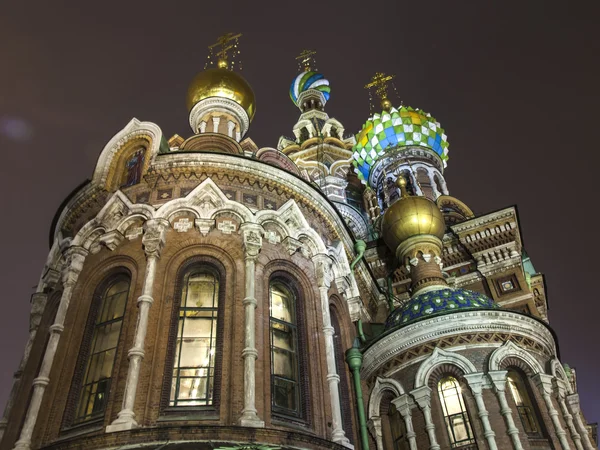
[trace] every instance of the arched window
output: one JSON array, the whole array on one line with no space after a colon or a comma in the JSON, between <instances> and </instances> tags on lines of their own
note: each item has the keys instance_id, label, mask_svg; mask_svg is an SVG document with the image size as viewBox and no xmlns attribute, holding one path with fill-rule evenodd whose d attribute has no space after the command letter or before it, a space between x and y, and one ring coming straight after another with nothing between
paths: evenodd
<instances>
[{"instance_id":1,"label":"arched window","mask_svg":"<svg viewBox=\"0 0 600 450\"><path fill-rule=\"evenodd\" d=\"M285 415L298 417L302 415L301 398L302 391L300 381L297 320L297 299L295 293L281 280L276 279L271 281L269 285L270 303L270 332L271 354L271 381L272 403L273 412Z\"/></svg>"},{"instance_id":2,"label":"arched window","mask_svg":"<svg viewBox=\"0 0 600 450\"><path fill-rule=\"evenodd\" d=\"M408 450L408 445L404 420L399 412L393 404L391 404L388 413L390 425L391 434L393 445L393 450Z\"/></svg>"},{"instance_id":3,"label":"arched window","mask_svg":"<svg viewBox=\"0 0 600 450\"><path fill-rule=\"evenodd\" d=\"M103 417L109 395L113 373L113 368L130 286L130 280L128 276L121 274L111 279L106 283L102 285L92 305L89 315L80 355L85 355L85 367L75 410L74 422L78 423Z\"/></svg>"},{"instance_id":4,"label":"arched window","mask_svg":"<svg viewBox=\"0 0 600 450\"><path fill-rule=\"evenodd\" d=\"M508 371L507 379L508 385L517 408L525 433L531 437L537 437L541 436L539 422L536 416L536 412L532 405L527 388L521 375L513 369Z\"/></svg>"},{"instance_id":5,"label":"arched window","mask_svg":"<svg viewBox=\"0 0 600 450\"><path fill-rule=\"evenodd\" d=\"M446 376L439 381L438 386L438 391L450 442L452 448L455 448L474 443L475 441L459 383L453 376Z\"/></svg>"},{"instance_id":6,"label":"arched window","mask_svg":"<svg viewBox=\"0 0 600 450\"><path fill-rule=\"evenodd\" d=\"M217 327L219 296L219 280L216 273L204 267L195 266L184 275L178 312L177 325L177 333L171 383L169 406L175 407L182 406L208 406L213 405L217 342Z\"/></svg>"}]
</instances>

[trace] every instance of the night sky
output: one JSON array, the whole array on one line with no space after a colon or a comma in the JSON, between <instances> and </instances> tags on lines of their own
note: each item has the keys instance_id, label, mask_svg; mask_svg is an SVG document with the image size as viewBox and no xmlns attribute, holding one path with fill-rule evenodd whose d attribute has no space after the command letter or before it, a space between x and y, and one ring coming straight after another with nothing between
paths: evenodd
<instances>
[{"instance_id":1,"label":"night sky","mask_svg":"<svg viewBox=\"0 0 600 450\"><path fill-rule=\"evenodd\" d=\"M317 49L317 67L330 81L333 93L325 110L344 124L348 132L356 133L369 115L369 99L363 87L376 70L394 74L400 102L430 112L445 127L450 144L449 163L445 176L451 193L480 214L517 204L525 246L537 270L546 274L551 324L559 336L561 359L577 369L582 406L589 422L600 421L600 393L596 381L600 370L599 339L597 204L598 184L598 122L600 37L597 27L600 2L510 1L409 1L361 3L224 1L120 2L3 1L0 7L0 126L2 219L0 223L2 240L0 316L0 409L6 401L28 334L29 303L47 256L49 226L61 201L80 183L91 176L96 161L105 144L134 117L159 124L167 138L176 133L186 138L191 134L184 101L188 83L204 66L208 45L225 32L242 32L243 73L257 95L257 112L248 134L260 147L276 147L279 136L289 135L300 113L288 97L288 88L297 71L295 56L304 48Z\"/></svg>"}]
</instances>

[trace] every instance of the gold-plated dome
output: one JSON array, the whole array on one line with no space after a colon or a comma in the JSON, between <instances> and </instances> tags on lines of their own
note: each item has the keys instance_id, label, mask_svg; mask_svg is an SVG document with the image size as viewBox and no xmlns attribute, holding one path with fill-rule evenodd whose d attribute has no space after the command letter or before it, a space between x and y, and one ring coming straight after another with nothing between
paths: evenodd
<instances>
[{"instance_id":1,"label":"gold-plated dome","mask_svg":"<svg viewBox=\"0 0 600 450\"><path fill-rule=\"evenodd\" d=\"M387 210L384 215L382 225L382 232L384 240L390 249L395 252L400 243L411 237L421 235L433 235L442 240L445 232L445 224L443 216L437 205L427 198L420 196L410 196L405 192L406 181L399 176L398 183L402 191L402 197Z\"/></svg>"},{"instance_id":2,"label":"gold-plated dome","mask_svg":"<svg viewBox=\"0 0 600 450\"><path fill-rule=\"evenodd\" d=\"M198 74L193 80L188 90L187 97L187 105L189 112L199 101L212 97L218 97L231 99L243 107L251 121L255 113L255 96L253 90L245 79L241 75L222 67L208 69Z\"/></svg>"}]
</instances>

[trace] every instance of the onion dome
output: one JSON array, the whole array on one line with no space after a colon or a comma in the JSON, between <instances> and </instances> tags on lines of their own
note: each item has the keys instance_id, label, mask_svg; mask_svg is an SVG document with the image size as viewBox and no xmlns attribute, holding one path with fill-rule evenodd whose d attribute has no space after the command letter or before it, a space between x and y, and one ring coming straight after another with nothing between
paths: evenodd
<instances>
[{"instance_id":1,"label":"onion dome","mask_svg":"<svg viewBox=\"0 0 600 450\"><path fill-rule=\"evenodd\" d=\"M395 202L392 206L387 209L383 217L381 227L384 240L389 248L395 252L400 243L414 236L425 235L433 235L442 240L445 233L445 224L443 216L438 206L426 197L418 196L409 196L406 191L406 180L402 177L398 177L398 184L402 192L401 198Z\"/></svg>"},{"instance_id":2,"label":"onion dome","mask_svg":"<svg viewBox=\"0 0 600 450\"><path fill-rule=\"evenodd\" d=\"M418 109L402 106L397 109L389 105L383 104L390 107L379 114L375 114L367 120L362 129L356 136L356 144L353 148L353 164L359 179L366 184L371 170L376 161L388 152L402 147L417 146L428 148L438 154L445 165L448 158L448 141L444 130L436 120L430 114ZM386 99L382 103L390 101Z\"/></svg>"},{"instance_id":3,"label":"onion dome","mask_svg":"<svg viewBox=\"0 0 600 450\"><path fill-rule=\"evenodd\" d=\"M322 93L325 101L328 101L330 97L330 90L329 81L321 74L315 71L309 71L305 71L296 76L291 85L289 93L293 102L298 106L298 97L304 92L311 89L316 90Z\"/></svg>"},{"instance_id":4,"label":"onion dome","mask_svg":"<svg viewBox=\"0 0 600 450\"><path fill-rule=\"evenodd\" d=\"M446 287L441 289L431 290L417 295L412 298L402 306L395 309L387 318L385 325L386 330L411 323L419 320L434 316L467 310L486 309L499 309L500 307L490 298L480 293L464 289Z\"/></svg>"},{"instance_id":5,"label":"onion dome","mask_svg":"<svg viewBox=\"0 0 600 450\"><path fill-rule=\"evenodd\" d=\"M198 103L205 99L213 97L229 99L240 105L246 112L250 121L251 121L255 113L255 96L253 90L245 79L237 73L227 69L225 65L219 65L221 67L208 69L198 74L193 80L188 90L187 97L187 105L189 112Z\"/></svg>"}]
</instances>

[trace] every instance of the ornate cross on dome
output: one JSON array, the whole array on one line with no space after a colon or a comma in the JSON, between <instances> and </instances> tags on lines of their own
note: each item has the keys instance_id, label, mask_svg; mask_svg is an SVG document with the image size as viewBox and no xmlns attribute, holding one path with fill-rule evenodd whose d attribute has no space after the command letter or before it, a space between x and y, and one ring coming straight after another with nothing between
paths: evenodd
<instances>
[{"instance_id":1,"label":"ornate cross on dome","mask_svg":"<svg viewBox=\"0 0 600 450\"><path fill-rule=\"evenodd\" d=\"M209 46L208 47L211 52L216 51L218 58L218 67L223 68L227 68L227 64L228 52L236 47L237 41L242 35L241 33L236 34L232 33L228 33L224 35L217 38L217 42ZM230 43L235 40L235 43ZM212 50L216 48L216 50Z\"/></svg>"},{"instance_id":2,"label":"ornate cross on dome","mask_svg":"<svg viewBox=\"0 0 600 450\"><path fill-rule=\"evenodd\" d=\"M370 83L365 85L365 89L370 89L375 88L375 92L380 99L384 99L387 98L387 94L388 82L392 80L396 75L387 75L381 72L377 72L372 78Z\"/></svg>"},{"instance_id":3,"label":"ornate cross on dome","mask_svg":"<svg viewBox=\"0 0 600 450\"><path fill-rule=\"evenodd\" d=\"M316 62L313 55L315 55L317 51L304 49L296 59L298 62L299 70L309 71L313 70L317 70L316 67Z\"/></svg>"}]
</instances>

